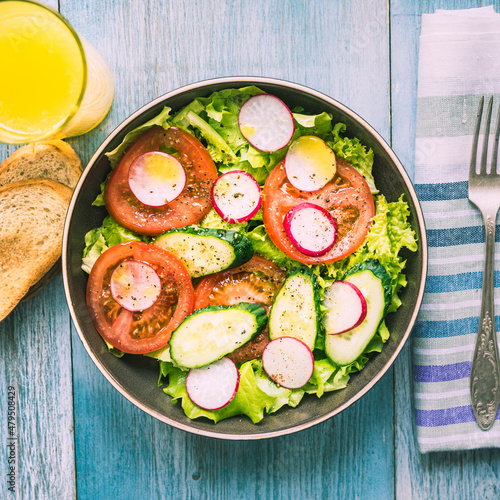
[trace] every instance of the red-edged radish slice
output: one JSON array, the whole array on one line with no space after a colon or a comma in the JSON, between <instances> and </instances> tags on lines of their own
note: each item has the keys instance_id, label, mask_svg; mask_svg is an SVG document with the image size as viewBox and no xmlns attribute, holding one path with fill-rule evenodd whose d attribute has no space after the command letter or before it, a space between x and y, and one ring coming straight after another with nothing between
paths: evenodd
<instances>
[{"instance_id":1,"label":"red-edged radish slice","mask_svg":"<svg viewBox=\"0 0 500 500\"><path fill-rule=\"evenodd\" d=\"M156 151L143 153L133 161L130 167L128 180L131 191L142 204L149 206L163 206L172 201L179 196L184 189L186 182L186 173L181 163L172 155Z\"/></svg>"},{"instance_id":2,"label":"red-edged radish slice","mask_svg":"<svg viewBox=\"0 0 500 500\"><path fill-rule=\"evenodd\" d=\"M238 118L239 127L242 134L252 146L261 151L268 152L276 151L285 147L292 138L295 130L295 123L292 113L283 101L275 96L268 94L259 94L248 99L242 106L239 113Z\"/></svg>"},{"instance_id":3,"label":"red-edged radish slice","mask_svg":"<svg viewBox=\"0 0 500 500\"><path fill-rule=\"evenodd\" d=\"M324 254L332 248L336 240L337 230L336 222L330 214L323 208L311 203L305 202L295 206L286 213L283 223L288 237L295 247L301 252L306 255L313 256L319 256Z\"/></svg>"},{"instance_id":4,"label":"red-edged radish slice","mask_svg":"<svg viewBox=\"0 0 500 500\"><path fill-rule=\"evenodd\" d=\"M292 337L281 337L269 342L262 355L262 362L263 368L269 377L275 382L284 388L295 389L302 387L307 383L313 374L314 368L314 358L311 349L304 343L300 340Z\"/></svg>"},{"instance_id":5,"label":"red-edged radish slice","mask_svg":"<svg viewBox=\"0 0 500 500\"><path fill-rule=\"evenodd\" d=\"M324 319L324 324L327 334L334 335L346 332L358 326L365 319L367 312L367 304L364 296L357 286L352 283L345 281L335 281L328 289L325 294L324 306L327 308Z\"/></svg>"},{"instance_id":6,"label":"red-edged radish slice","mask_svg":"<svg viewBox=\"0 0 500 500\"><path fill-rule=\"evenodd\" d=\"M191 369L188 373L185 383L187 393L192 402L201 408L208 410L216 410L222 408L231 402L235 396L239 385L239 372L234 362L225 357L215 362L200 368Z\"/></svg>"},{"instance_id":7,"label":"red-edged radish slice","mask_svg":"<svg viewBox=\"0 0 500 500\"><path fill-rule=\"evenodd\" d=\"M301 136L292 142L287 152L285 159L285 171L288 179L293 186L300 190L311 192L323 188L334 176L336 172L336 156L332 149L320 138L313 136Z\"/></svg>"},{"instance_id":8,"label":"red-edged radish slice","mask_svg":"<svg viewBox=\"0 0 500 500\"><path fill-rule=\"evenodd\" d=\"M123 262L117 266L111 274L110 283L110 288L112 296L121 307L134 312L146 310L154 304L160 295L161 289L161 279L153 268L148 264L138 261L131 260Z\"/></svg>"},{"instance_id":9,"label":"red-edged radish slice","mask_svg":"<svg viewBox=\"0 0 500 500\"><path fill-rule=\"evenodd\" d=\"M259 185L252 175L243 171L230 171L220 176L213 185L212 190L212 203L217 213L226 221L232 223L244 222L252 218L258 211L261 205L261 189Z\"/></svg>"}]
</instances>

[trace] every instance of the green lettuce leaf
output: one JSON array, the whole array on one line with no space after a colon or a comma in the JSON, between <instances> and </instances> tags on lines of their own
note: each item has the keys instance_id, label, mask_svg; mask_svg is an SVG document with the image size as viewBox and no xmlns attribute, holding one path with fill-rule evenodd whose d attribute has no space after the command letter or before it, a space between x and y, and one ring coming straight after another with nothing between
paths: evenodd
<instances>
[{"instance_id":1,"label":"green lettuce leaf","mask_svg":"<svg viewBox=\"0 0 500 500\"><path fill-rule=\"evenodd\" d=\"M325 358L326 359L315 360L313 376L303 390L309 394L316 394L319 399L325 392L327 392L338 390L347 387L349 380L349 375L346 371L346 367L338 367Z\"/></svg>"},{"instance_id":2,"label":"green lettuce leaf","mask_svg":"<svg viewBox=\"0 0 500 500\"><path fill-rule=\"evenodd\" d=\"M365 146L356 138L343 137L339 134L346 132L346 125L342 123L337 123L334 127L332 132L333 136L333 140L327 141L337 156L344 160L359 171L363 176L367 182L373 194L378 193L373 177L372 170L374 155L371 149L367 150Z\"/></svg>"},{"instance_id":3,"label":"green lettuce leaf","mask_svg":"<svg viewBox=\"0 0 500 500\"><path fill-rule=\"evenodd\" d=\"M207 148L214 161L226 164L231 164L238 161L235 153L226 141L217 132L212 126L197 114L191 111L186 115L186 119L190 125L198 129L202 137L206 140Z\"/></svg>"},{"instance_id":4,"label":"green lettuce leaf","mask_svg":"<svg viewBox=\"0 0 500 500\"><path fill-rule=\"evenodd\" d=\"M306 115L299 113L292 113L296 123L296 128L293 139L303 135L314 135L326 140L332 140L332 135L331 133L333 129L332 120L332 115L325 112L317 115Z\"/></svg>"},{"instance_id":5,"label":"green lettuce leaf","mask_svg":"<svg viewBox=\"0 0 500 500\"><path fill-rule=\"evenodd\" d=\"M198 98L180 111L171 119L170 124L183 128L199 137L204 139L208 149L215 161L227 166L241 163L241 158L238 153L241 147L249 145L240 132L238 121L238 114L242 104L252 96L263 92L256 87L251 86L240 89L226 89L212 94L205 98Z\"/></svg>"},{"instance_id":6,"label":"green lettuce leaf","mask_svg":"<svg viewBox=\"0 0 500 500\"><path fill-rule=\"evenodd\" d=\"M160 113L149 121L127 133L122 143L113 150L107 153L106 154L111 164L112 169L118 163L126 149L148 130L155 126L161 126L166 129L169 127L167 121L170 115L171 108L165 106Z\"/></svg>"},{"instance_id":7,"label":"green lettuce leaf","mask_svg":"<svg viewBox=\"0 0 500 500\"><path fill-rule=\"evenodd\" d=\"M129 241L147 241L146 237L137 234L121 226L113 220L110 216L106 216L101 227L89 231L85 236L85 247L83 252L82 269L89 274L93 265L99 256L107 249L117 244Z\"/></svg>"},{"instance_id":8,"label":"green lettuce leaf","mask_svg":"<svg viewBox=\"0 0 500 500\"><path fill-rule=\"evenodd\" d=\"M88 232L85 236L85 246L83 254L82 263L82 270L86 272L86 273L90 273L93 265L97 259L104 251L108 249L108 246L106 245L106 241L102 233L102 228L97 228Z\"/></svg>"},{"instance_id":9,"label":"green lettuce leaf","mask_svg":"<svg viewBox=\"0 0 500 500\"><path fill-rule=\"evenodd\" d=\"M92 203L92 206L105 206L104 193L105 188L107 180L108 179L110 174L109 174L106 179L105 181L100 184L100 192Z\"/></svg>"},{"instance_id":10,"label":"green lettuce leaf","mask_svg":"<svg viewBox=\"0 0 500 500\"><path fill-rule=\"evenodd\" d=\"M269 412L273 405L275 398L267 394L259 388L254 370L255 361L249 361L240 366L240 380L237 393L232 401L226 406L219 410L212 411L201 409L192 402L188 396L185 386L185 381L187 373L167 362L160 362L161 368L161 381L168 377L168 385L164 388L164 392L172 397L174 402L181 399L181 404L184 411L187 416L192 419L201 417L205 417L212 420L216 423L221 420L236 415L247 415L253 423L259 422L264 416L264 412Z\"/></svg>"},{"instance_id":11,"label":"green lettuce leaf","mask_svg":"<svg viewBox=\"0 0 500 500\"><path fill-rule=\"evenodd\" d=\"M131 241L145 241L148 239L143 236L133 232L123 227L116 222L108 215L104 220L102 226L102 233L106 241L108 247L114 246L114 245Z\"/></svg>"},{"instance_id":12,"label":"green lettuce leaf","mask_svg":"<svg viewBox=\"0 0 500 500\"><path fill-rule=\"evenodd\" d=\"M261 359L257 359L251 361L254 372L255 379L259 389L269 396L273 398L272 406L268 409L268 413L272 413L277 411L285 405L296 407L300 402L304 394L304 390L292 390L284 388L274 383L266 374L263 369Z\"/></svg>"},{"instance_id":13,"label":"green lettuce leaf","mask_svg":"<svg viewBox=\"0 0 500 500\"><path fill-rule=\"evenodd\" d=\"M274 245L266 231L265 227L262 223L250 231L245 232L244 234L252 243L255 252L260 255L272 261L277 265L281 267L286 267L290 269L301 266L299 263L290 258Z\"/></svg>"},{"instance_id":14,"label":"green lettuce leaf","mask_svg":"<svg viewBox=\"0 0 500 500\"><path fill-rule=\"evenodd\" d=\"M225 172L231 170L242 170L251 174L262 187L269 174L280 161L285 157L286 151L283 149L273 153L262 152L247 143L244 147L239 150L238 157L238 161L236 164L220 168L221 172Z\"/></svg>"},{"instance_id":15,"label":"green lettuce leaf","mask_svg":"<svg viewBox=\"0 0 500 500\"><path fill-rule=\"evenodd\" d=\"M109 352L113 355L118 358L122 358L124 356L125 352L122 351L117 348L116 348L110 344L105 340L104 340L108 349Z\"/></svg>"}]
</instances>

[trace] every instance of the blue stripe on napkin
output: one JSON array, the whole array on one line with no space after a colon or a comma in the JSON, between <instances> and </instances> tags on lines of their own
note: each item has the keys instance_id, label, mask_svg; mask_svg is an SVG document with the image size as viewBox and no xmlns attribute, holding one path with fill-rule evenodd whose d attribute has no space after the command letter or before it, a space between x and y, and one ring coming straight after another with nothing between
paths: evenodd
<instances>
[{"instance_id":1,"label":"blue stripe on napkin","mask_svg":"<svg viewBox=\"0 0 500 500\"><path fill-rule=\"evenodd\" d=\"M441 410L416 410L415 413L417 426L425 427L435 427L465 423L475 423L475 419L471 405L466 406L454 407ZM496 420L500 419L499 415L497 415Z\"/></svg>"},{"instance_id":2,"label":"blue stripe on napkin","mask_svg":"<svg viewBox=\"0 0 500 500\"><path fill-rule=\"evenodd\" d=\"M459 242L462 244L484 243L485 240L484 235L484 228L476 226L464 227L435 230L428 230L427 233L429 247L446 247L455 245ZM495 241L500 242L500 234L498 231L495 236Z\"/></svg>"},{"instance_id":3,"label":"blue stripe on napkin","mask_svg":"<svg viewBox=\"0 0 500 500\"><path fill-rule=\"evenodd\" d=\"M479 325L479 318L477 317L459 319L442 321L428 321L422 320L422 317L426 315L422 313L413 331L413 336L420 338L435 339L448 338L470 333L476 333ZM496 314L495 318L498 325L500 322L500 316Z\"/></svg>"},{"instance_id":4,"label":"blue stripe on napkin","mask_svg":"<svg viewBox=\"0 0 500 500\"><path fill-rule=\"evenodd\" d=\"M414 378L415 382L439 382L456 380L470 376L471 362L461 362L452 364L437 366L429 365L431 366L424 366L414 365Z\"/></svg>"},{"instance_id":5,"label":"blue stripe on napkin","mask_svg":"<svg viewBox=\"0 0 500 500\"><path fill-rule=\"evenodd\" d=\"M447 200L454 200L468 197L468 182L451 182L449 183L427 184L420 184L415 186L416 192L421 202L422 201Z\"/></svg>"},{"instance_id":6,"label":"blue stripe on napkin","mask_svg":"<svg viewBox=\"0 0 500 500\"><path fill-rule=\"evenodd\" d=\"M470 272L466 273L462 273L452 276L447 276L447 279L443 279L441 276L435 275L429 276L426 283L425 291L429 293L445 293L461 291L474 289L478 289L482 287L482 281L483 277L482 272ZM494 283L495 287L500 287L500 271L495 271L494 276Z\"/></svg>"}]
</instances>

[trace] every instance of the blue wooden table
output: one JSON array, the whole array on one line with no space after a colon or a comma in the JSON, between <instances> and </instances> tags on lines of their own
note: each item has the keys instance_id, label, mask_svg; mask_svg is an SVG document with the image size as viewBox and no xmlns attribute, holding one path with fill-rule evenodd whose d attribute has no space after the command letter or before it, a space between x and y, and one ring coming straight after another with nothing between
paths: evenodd
<instances>
[{"instance_id":1,"label":"blue wooden table","mask_svg":"<svg viewBox=\"0 0 500 500\"><path fill-rule=\"evenodd\" d=\"M255 442L224 441L192 435L160 423L125 400L105 379L91 361L71 323L60 275L32 300L22 304L0 325L0 444L0 498L43 499L154 499L161 498L184 499L324 499L328 498L483 499L500 497L500 450L420 455L416 446L411 405L411 346L407 345L393 367L367 395L339 416L298 434ZM342 0L92 0L50 1L108 61L116 81L116 96L110 114L96 130L70 141L86 163L107 134L132 112L155 97L183 85L208 78L233 75L271 76L310 86L342 102L364 117L392 146L409 173L413 176L418 48L421 14L439 8L479 7L482 1ZM7 403L10 386L16 391L16 495L7 491ZM0 161L15 149L0 145Z\"/></svg>"}]
</instances>

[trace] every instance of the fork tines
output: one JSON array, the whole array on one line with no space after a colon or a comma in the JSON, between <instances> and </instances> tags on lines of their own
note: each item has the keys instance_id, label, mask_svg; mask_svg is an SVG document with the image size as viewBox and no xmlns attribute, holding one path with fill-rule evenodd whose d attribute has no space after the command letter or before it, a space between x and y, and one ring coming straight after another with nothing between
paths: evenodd
<instances>
[{"instance_id":1,"label":"fork tines","mask_svg":"<svg viewBox=\"0 0 500 500\"><path fill-rule=\"evenodd\" d=\"M477 175L485 176L489 173L495 174L497 169L497 162L499 142L500 132L500 105L497 115L495 135L495 141L492 154L492 159L488 173L487 171L487 161L491 119L493 104L493 96L490 98L487 111L486 122L486 126L484 134L480 166L479 173L477 170L477 151L479 139L479 134L481 126L482 116L485 98L482 95L479 105L474 133L472 150L470 168L470 177Z\"/></svg>"}]
</instances>

